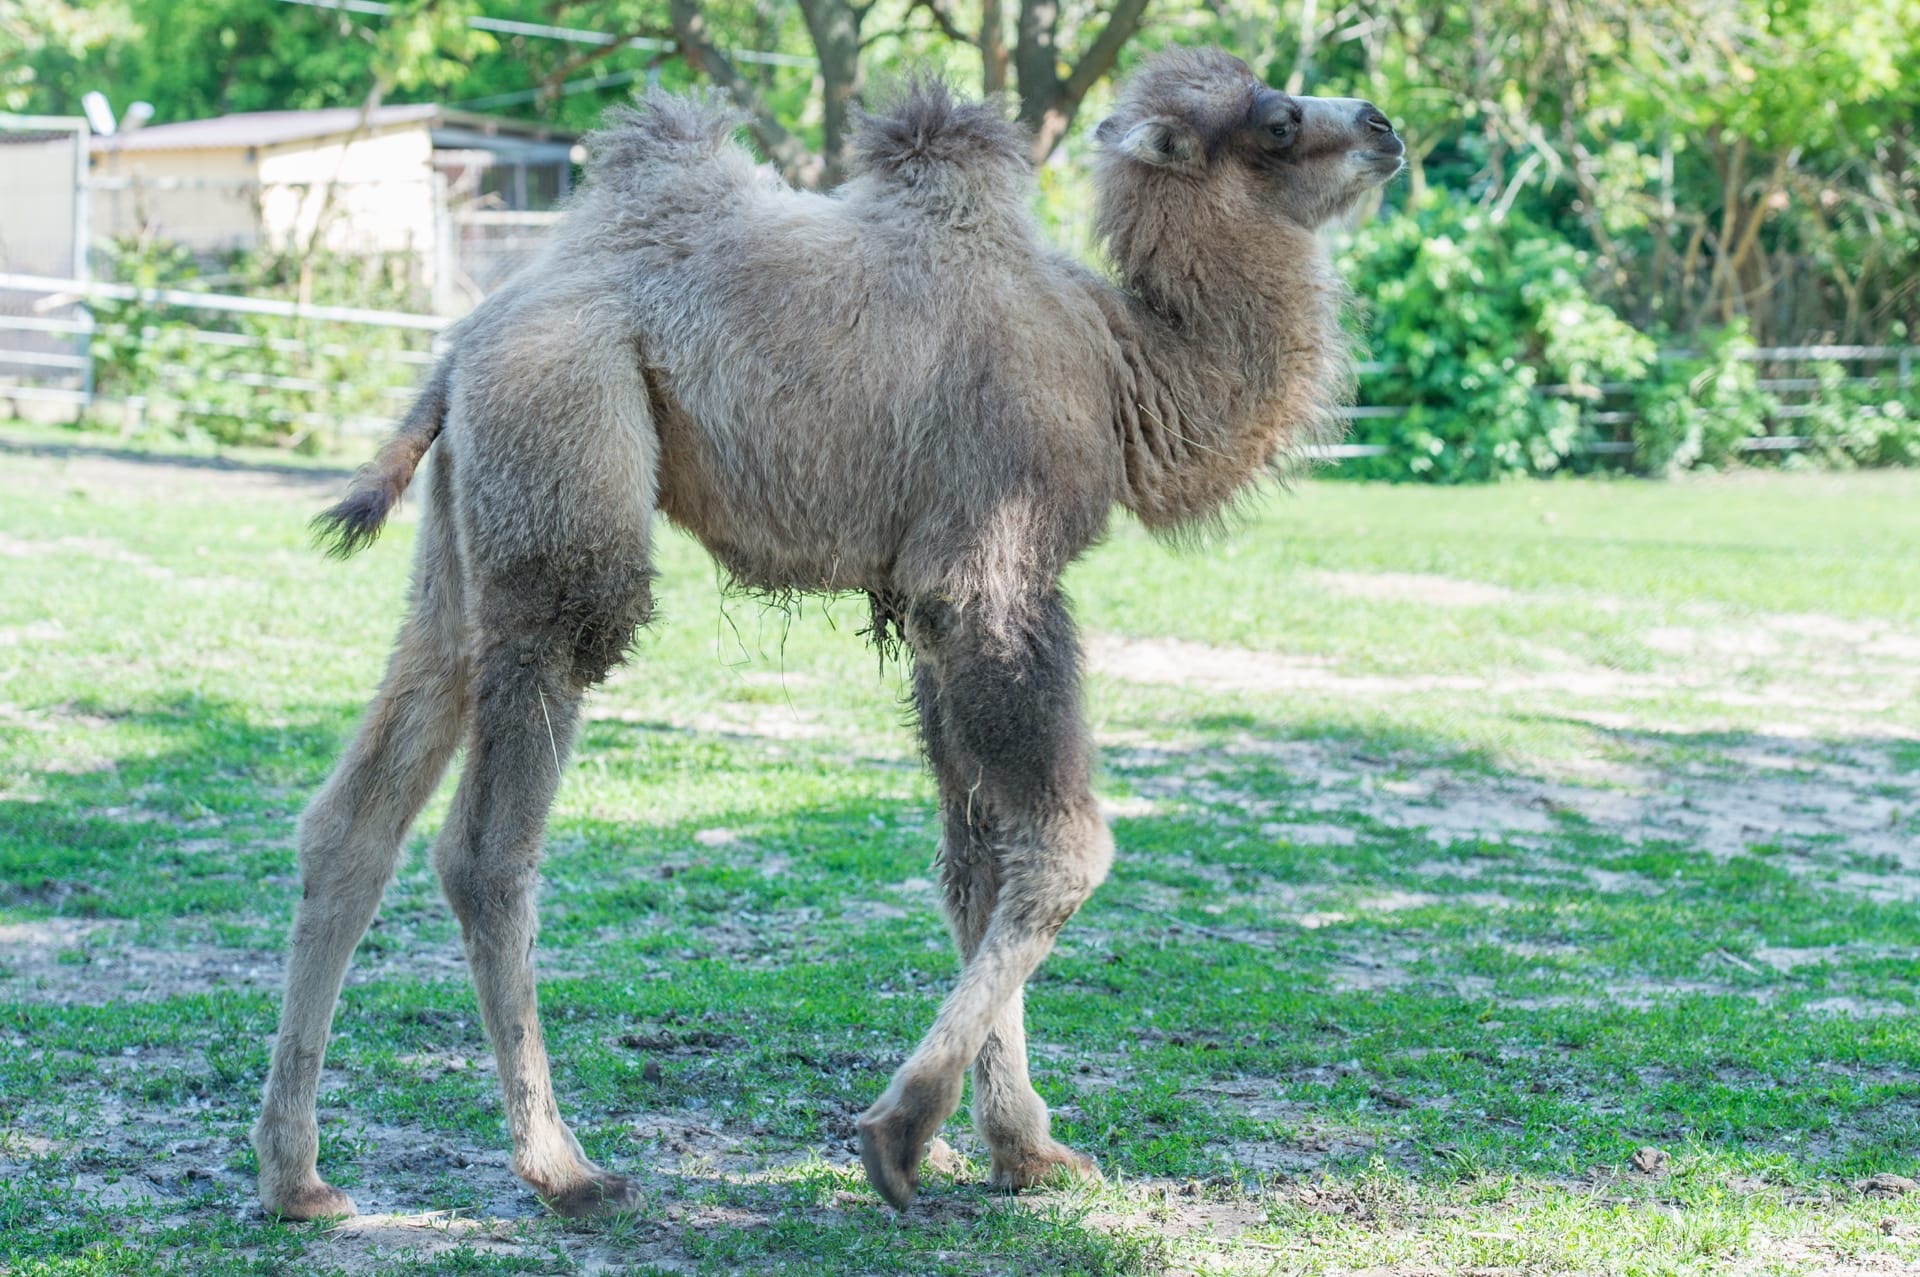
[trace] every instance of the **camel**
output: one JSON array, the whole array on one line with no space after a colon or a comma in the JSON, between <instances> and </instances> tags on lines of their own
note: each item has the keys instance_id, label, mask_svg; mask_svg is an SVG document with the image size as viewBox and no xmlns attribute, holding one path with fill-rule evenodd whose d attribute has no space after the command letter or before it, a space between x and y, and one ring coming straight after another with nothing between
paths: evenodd
<instances>
[{"instance_id":1,"label":"camel","mask_svg":"<svg viewBox=\"0 0 1920 1277\"><path fill-rule=\"evenodd\" d=\"M640 1201L636 1181L591 1163L557 1109L536 1003L534 891L545 823L587 692L619 665L649 614L655 514L692 533L736 582L754 591L866 593L877 638L907 653L920 743L938 787L943 909L964 962L930 1029L857 1124L869 1180L896 1210L911 1205L929 1140L960 1105L968 1072L993 1187L1015 1191L1056 1175L1098 1177L1094 1161L1056 1141L1028 1074L1022 987L1107 872L1114 844L1091 791L1092 745L1081 711L1079 643L1058 581L1067 565L1101 537L1116 504L1161 533L1209 525L1261 479L1331 434L1350 376L1342 290L1315 231L1401 169L1403 143L1367 101L1288 96L1221 50L1174 50L1143 62L1096 133L1098 218L1114 276L1102 277L1042 243L1028 208L1033 185L1025 138L995 109L919 82L861 126L852 178L830 196L787 189L732 139L742 117L721 99L652 94L593 134L587 183L537 262L465 319L395 435L317 523L342 555L370 542L432 445L408 613L376 700L298 829L301 881L281 1023L254 1138L264 1208L293 1220L352 1214L353 1201L317 1174L316 1084L345 970L397 865L405 833L462 745L465 768L432 857L459 923L498 1070L516 1175L562 1217L621 1213Z\"/></svg>"}]
</instances>

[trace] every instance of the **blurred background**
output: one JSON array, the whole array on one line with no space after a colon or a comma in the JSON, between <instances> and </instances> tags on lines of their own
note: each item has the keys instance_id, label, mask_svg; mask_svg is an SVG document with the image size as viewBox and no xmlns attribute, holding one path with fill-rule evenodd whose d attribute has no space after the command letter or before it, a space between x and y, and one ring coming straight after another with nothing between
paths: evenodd
<instances>
[{"instance_id":1,"label":"blurred background","mask_svg":"<svg viewBox=\"0 0 1920 1277\"><path fill-rule=\"evenodd\" d=\"M1337 476L1454 481L1567 471L1909 464L1920 460L1920 399L1913 368L1920 311L1920 78L1920 0L1291 0L868 0L585 0L12 0L0 14L0 351L0 412L212 444L272 443L309 452L349 449L392 417L429 359L433 334L524 265L565 202L597 116L647 85L722 84L752 111L751 141L791 182L826 188L843 177L849 121L872 85L930 64L970 91L1004 94L1033 132L1041 217L1060 246L1095 261L1086 152L1116 76L1167 43L1221 44L1285 90L1372 98L1409 139L1409 173L1337 238L1367 356L1349 441L1330 457Z\"/></svg>"}]
</instances>

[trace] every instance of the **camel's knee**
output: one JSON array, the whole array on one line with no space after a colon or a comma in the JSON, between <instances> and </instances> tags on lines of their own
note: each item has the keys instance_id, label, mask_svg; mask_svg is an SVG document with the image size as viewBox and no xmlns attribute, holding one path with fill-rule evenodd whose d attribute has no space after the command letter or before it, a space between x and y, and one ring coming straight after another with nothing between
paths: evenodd
<instances>
[{"instance_id":1,"label":"camel's knee","mask_svg":"<svg viewBox=\"0 0 1920 1277\"><path fill-rule=\"evenodd\" d=\"M1050 868L1061 897L1072 900L1074 910L1084 903L1107 877L1114 855L1114 845L1109 826L1090 800L1062 818L1052 841L1056 856Z\"/></svg>"},{"instance_id":2,"label":"camel's knee","mask_svg":"<svg viewBox=\"0 0 1920 1277\"><path fill-rule=\"evenodd\" d=\"M297 842L304 911L336 906L351 912L380 897L398 866L401 849L397 838L366 837L365 800L348 786L330 786L309 805L300 821Z\"/></svg>"},{"instance_id":3,"label":"camel's knee","mask_svg":"<svg viewBox=\"0 0 1920 1277\"><path fill-rule=\"evenodd\" d=\"M1041 822L1035 839L1009 854L999 904L1029 924L1048 931L1058 931L1085 903L1107 876L1114 855L1114 844L1107 825L1090 799Z\"/></svg>"}]
</instances>

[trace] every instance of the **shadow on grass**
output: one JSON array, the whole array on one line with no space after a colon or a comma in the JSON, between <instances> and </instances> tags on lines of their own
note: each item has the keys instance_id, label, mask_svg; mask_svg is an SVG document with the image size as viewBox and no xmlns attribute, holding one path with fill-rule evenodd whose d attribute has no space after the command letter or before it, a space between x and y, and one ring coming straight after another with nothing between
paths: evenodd
<instances>
[{"instance_id":1,"label":"shadow on grass","mask_svg":"<svg viewBox=\"0 0 1920 1277\"><path fill-rule=\"evenodd\" d=\"M306 464L284 463L225 455L207 455L122 446L77 435L72 441L53 441L40 438L23 438L0 432L0 454L65 460L92 458L163 470L187 469L214 472L263 475L294 482L311 483L317 491L337 487L341 480L353 474L353 468L316 463Z\"/></svg>"},{"instance_id":2,"label":"shadow on grass","mask_svg":"<svg viewBox=\"0 0 1920 1277\"><path fill-rule=\"evenodd\" d=\"M69 734L65 757L44 759L34 773L31 797L0 799L0 905L84 916L131 918L240 908L257 890L262 867L251 852L287 844L291 821L330 761L358 708L308 706L267 722L240 704L184 694L142 706L83 699L40 712L41 727Z\"/></svg>"},{"instance_id":3,"label":"shadow on grass","mask_svg":"<svg viewBox=\"0 0 1920 1277\"><path fill-rule=\"evenodd\" d=\"M1254 1184L1385 1167L1419 1183L1452 1184L1463 1168L1578 1180L1650 1143L1804 1186L1915 1165L1920 1046L1907 994L1920 970L1907 911L1847 895L1760 855L1721 858L1599 818L1554 818L1528 836L1437 837L1403 812L1302 809L1324 776L1269 774L1333 756L1346 772L1388 776L1457 759L1466 803L1479 780L1538 782L1434 741L1304 732L1235 714L1195 720L1196 751L1121 750L1114 770L1141 788L1161 779L1165 812L1119 819L1120 864L1030 986L1036 1082L1056 1111L1056 1132L1119 1174ZM634 816L568 803L549 842L543 998L561 1094L593 1156L655 1170L705 1156L775 1163L814 1149L845 1165L852 1120L931 1019L956 965L934 911L930 804L858 782L838 746L668 728L596 721L584 734L581 759ZM114 742L111 768L42 774L40 800L0 803L0 887L13 910L153 920L291 908L291 821L333 760L359 706L313 706L270 724L234 704L181 697L141 711L103 703L68 706ZM350 1032L334 1048L328 1121L365 1122L387 1133L360 1172L422 1206L420 1150L439 1147L452 1184L463 1156L500 1150L499 1110L469 992L453 972L422 980L399 965L349 993ZM126 1091L126 1113L198 1102L219 1160L240 1146L264 1067L273 1003L248 993L244 1028L217 989L130 1024L124 1008L12 1004L11 1027L102 1066L72 1079L29 1069L0 1090L57 1097L63 1085ZM872 1242L815 1188L770 1187L745 1173L687 1179L670 1199L715 1212L708 1230L679 1230L716 1263ZM947 1245L1020 1245L1102 1268L1131 1263L1094 1223L981 1206L938 1221ZM725 804L679 819L673 798L688 786L775 789L788 805ZM1327 847L1260 832L1299 808L1350 833L1351 843ZM130 1045L176 1052L173 1070L135 1079L105 1067ZM396 890L404 907L439 911L417 851ZM1636 734L1676 751L1750 744L1752 740ZM1832 953L1783 971L1767 966L1761 947ZM143 1155L108 1148L102 1165L134 1174ZM1884 742L1820 741L1837 752Z\"/></svg>"}]
</instances>

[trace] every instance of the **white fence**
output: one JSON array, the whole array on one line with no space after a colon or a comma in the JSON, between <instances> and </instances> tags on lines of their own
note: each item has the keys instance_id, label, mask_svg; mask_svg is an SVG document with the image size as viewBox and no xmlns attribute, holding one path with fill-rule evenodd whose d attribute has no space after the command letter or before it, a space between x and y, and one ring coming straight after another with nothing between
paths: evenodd
<instances>
[{"instance_id":1,"label":"white fence","mask_svg":"<svg viewBox=\"0 0 1920 1277\"><path fill-rule=\"evenodd\" d=\"M443 316L331 306L177 289L145 289L53 276L0 273L0 298L37 299L27 313L0 313L0 406L18 415L72 419L84 413L137 429L151 421L226 423L229 433L270 424L279 439L383 432L400 412L432 358L432 338L453 321ZM1874 383L1863 372L1876 367L1910 390L1920 347L1801 346L1752 349L1739 355L1765 370L1757 386L1781 399L1772 433L1758 434L1743 445L1748 451L1789 451L1809 447L1813 440L1788 432L1791 421L1814 411L1813 396L1826 390ZM1638 387L1611 383L1583 399L1583 412L1596 437L1582 448L1590 454L1629 457L1636 446L1625 438L1633 413L1621 405ZM509 214L477 219L468 225L490 245L503 277L537 244L537 231L552 219ZM96 384L91 351L98 343L116 343L114 368L137 364L141 384ZM1342 410L1349 420L1390 419L1406 413L1405 406L1365 403ZM1385 445L1343 444L1323 451L1328 460L1387 455ZM1853 370L1849 376L1784 375L1835 363ZM1382 364L1362 364L1362 392L1370 378L1398 371ZM1538 394L1568 396L1573 387L1544 386ZM47 342L69 342L64 352L45 350ZM1662 359L1688 359L1693 352L1670 351Z\"/></svg>"},{"instance_id":2,"label":"white fence","mask_svg":"<svg viewBox=\"0 0 1920 1277\"><path fill-rule=\"evenodd\" d=\"M1777 400L1769 421L1755 425L1781 427L1819 411L1818 395L1837 389L1852 389L1881 384L1882 378L1863 375L1868 367L1889 371L1903 399L1911 401L1920 346L1800 345L1750 348L1733 352L1735 360L1758 365L1765 375L1757 376L1754 387ZM1551 398L1574 398L1582 400L1584 422L1598 435L1626 435L1637 416L1630 401L1641 388L1637 383L1606 382L1592 388L1553 384L1537 386L1535 394ZM1749 453L1802 451L1814 445L1813 438L1776 429L1739 442L1737 449ZM1589 455L1630 457L1637 449L1631 439L1598 437L1579 444L1576 450ZM1408 412L1404 405L1359 405L1340 410L1346 420L1399 418ZM1392 451L1385 445L1342 444L1324 451L1332 459L1384 456ZM1815 371L1822 365L1841 365L1854 371L1837 379L1785 375L1788 370ZM1357 365L1363 394L1367 376L1402 371L1399 366L1370 362ZM1677 363L1700 358L1701 352L1678 348L1658 352L1659 363Z\"/></svg>"},{"instance_id":3,"label":"white fence","mask_svg":"<svg viewBox=\"0 0 1920 1277\"><path fill-rule=\"evenodd\" d=\"M87 302L111 312L121 303L130 317L67 319L0 315L0 369L25 339L52 333L87 343L114 342L134 351L138 385L100 385L89 369L77 382L54 375L0 377L0 407L26 418L72 420L84 414L118 420L131 433L153 421L227 423L214 437L233 437L266 424L282 442L298 442L317 433L354 434L385 431L400 412L432 358L431 338L454 321L448 317L292 302L176 289L148 289L53 277L0 273L0 295L38 296L49 311ZM191 325L172 322L176 310L196 316ZM142 322L155 316L169 319L164 326Z\"/></svg>"},{"instance_id":4,"label":"white fence","mask_svg":"<svg viewBox=\"0 0 1920 1277\"><path fill-rule=\"evenodd\" d=\"M451 218L455 233L454 256L462 283L482 296L495 290L536 256L549 228L563 216L559 211L500 211L468 208L454 211Z\"/></svg>"}]
</instances>

